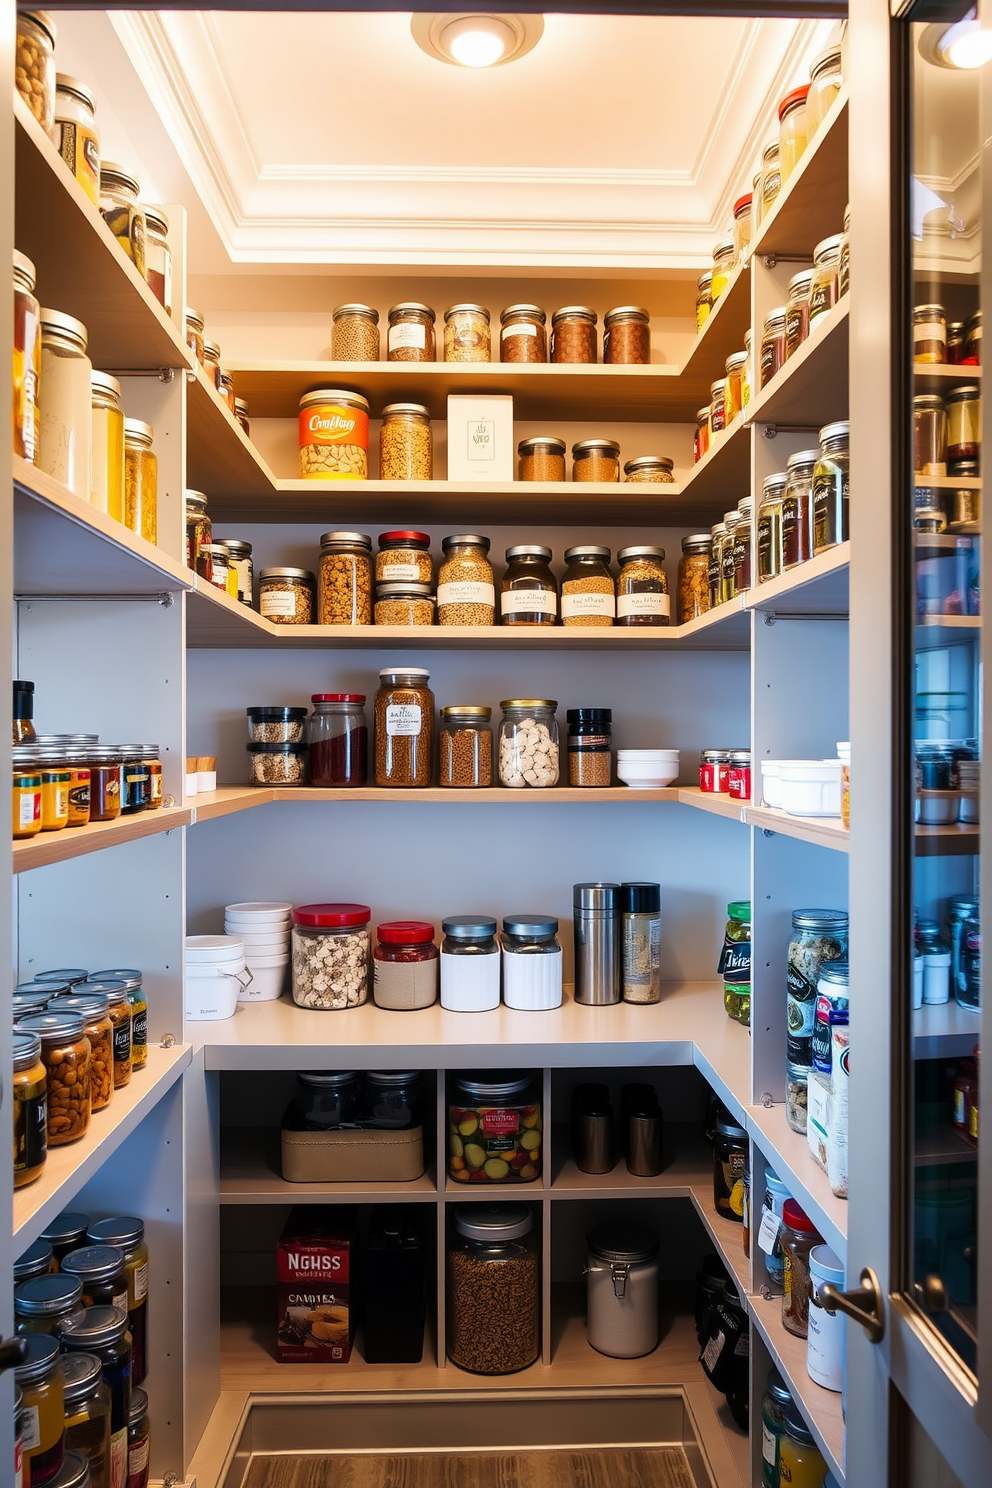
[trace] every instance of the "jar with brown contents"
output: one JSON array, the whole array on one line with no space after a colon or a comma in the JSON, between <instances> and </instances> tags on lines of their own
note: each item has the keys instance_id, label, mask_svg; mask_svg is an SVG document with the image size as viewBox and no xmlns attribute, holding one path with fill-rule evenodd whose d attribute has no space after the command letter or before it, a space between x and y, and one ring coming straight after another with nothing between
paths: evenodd
<instances>
[{"instance_id":1,"label":"jar with brown contents","mask_svg":"<svg viewBox=\"0 0 992 1488\"><path fill-rule=\"evenodd\" d=\"M38 399L41 369L40 305L34 293L36 280L34 263L15 249L13 254L14 318L13 377L13 454L34 464L40 441L40 411Z\"/></svg>"},{"instance_id":2,"label":"jar with brown contents","mask_svg":"<svg viewBox=\"0 0 992 1488\"><path fill-rule=\"evenodd\" d=\"M504 363L544 363L548 360L546 313L540 307L530 304L517 304L506 308L501 314L500 361Z\"/></svg>"},{"instance_id":3,"label":"jar with brown contents","mask_svg":"<svg viewBox=\"0 0 992 1488\"><path fill-rule=\"evenodd\" d=\"M450 1359L458 1367L477 1374L502 1376L525 1368L534 1362L540 1351L540 1273L537 1247L532 1234L533 1218L528 1206L464 1204L455 1209L455 1232L447 1258L448 1304L447 1348Z\"/></svg>"},{"instance_id":4,"label":"jar with brown contents","mask_svg":"<svg viewBox=\"0 0 992 1488\"><path fill-rule=\"evenodd\" d=\"M103 981L90 981L80 986L79 995L87 994L91 988L109 999L109 1015L113 1030L113 1070L115 1091L130 1083L133 1066L132 1061L132 1015L125 982L108 979Z\"/></svg>"},{"instance_id":5,"label":"jar with brown contents","mask_svg":"<svg viewBox=\"0 0 992 1488\"><path fill-rule=\"evenodd\" d=\"M609 568L611 551L607 546L584 545L566 549L564 556L567 567L561 586L561 612L563 626L584 626L611 627L614 622L616 603L614 580Z\"/></svg>"},{"instance_id":6,"label":"jar with brown contents","mask_svg":"<svg viewBox=\"0 0 992 1488\"><path fill-rule=\"evenodd\" d=\"M578 442L572 446L573 469L571 478L576 482L620 482L620 446L616 441L605 439L591 439Z\"/></svg>"},{"instance_id":7,"label":"jar with brown contents","mask_svg":"<svg viewBox=\"0 0 992 1488\"><path fill-rule=\"evenodd\" d=\"M507 549L505 555L508 567L501 581L500 620L502 625L555 625L557 621L558 603L558 587L550 567L552 549L539 545L519 545Z\"/></svg>"},{"instance_id":8,"label":"jar with brown contents","mask_svg":"<svg viewBox=\"0 0 992 1488\"><path fill-rule=\"evenodd\" d=\"M57 999L56 1011L66 1010L78 1013L84 1018L84 1031L91 1044L90 1080L91 1112L101 1110L110 1104L114 1091L114 1027L109 1014L109 996L95 990Z\"/></svg>"},{"instance_id":9,"label":"jar with brown contents","mask_svg":"<svg viewBox=\"0 0 992 1488\"><path fill-rule=\"evenodd\" d=\"M394 530L380 534L375 564L375 584L407 582L430 585L433 580L433 567L430 551L430 535L412 530Z\"/></svg>"},{"instance_id":10,"label":"jar with brown contents","mask_svg":"<svg viewBox=\"0 0 992 1488\"><path fill-rule=\"evenodd\" d=\"M444 787L459 788L482 788L492 786L492 736L490 726L492 709L484 706L452 705L442 709L439 736L439 784Z\"/></svg>"},{"instance_id":11,"label":"jar with brown contents","mask_svg":"<svg viewBox=\"0 0 992 1488\"><path fill-rule=\"evenodd\" d=\"M13 1035L13 1165L15 1190L34 1181L43 1171L47 1153L46 1109L47 1071L41 1056L41 1036L18 1027Z\"/></svg>"},{"instance_id":12,"label":"jar with brown contents","mask_svg":"<svg viewBox=\"0 0 992 1488\"><path fill-rule=\"evenodd\" d=\"M16 16L15 88L45 133L51 135L55 118L56 72L55 57L56 31L54 20L44 11L29 12L21 11Z\"/></svg>"},{"instance_id":13,"label":"jar with brown contents","mask_svg":"<svg viewBox=\"0 0 992 1488\"><path fill-rule=\"evenodd\" d=\"M626 462L624 466L624 480L628 483L674 483L674 460L670 457L644 455Z\"/></svg>"},{"instance_id":14,"label":"jar with brown contents","mask_svg":"<svg viewBox=\"0 0 992 1488\"><path fill-rule=\"evenodd\" d=\"M431 480L433 476L433 445L430 413L426 406L414 403L396 403L383 407L380 431L380 479L385 480Z\"/></svg>"},{"instance_id":15,"label":"jar with brown contents","mask_svg":"<svg viewBox=\"0 0 992 1488\"><path fill-rule=\"evenodd\" d=\"M376 625L432 626L434 622L435 602L430 585L401 581L377 585L374 614Z\"/></svg>"},{"instance_id":16,"label":"jar with brown contents","mask_svg":"<svg viewBox=\"0 0 992 1488\"><path fill-rule=\"evenodd\" d=\"M452 306L444 314L444 361L449 362L468 363L489 362L491 358L490 312L482 305L465 303Z\"/></svg>"},{"instance_id":17,"label":"jar with brown contents","mask_svg":"<svg viewBox=\"0 0 992 1488\"><path fill-rule=\"evenodd\" d=\"M597 362L597 316L595 310L585 306L568 306L555 311L552 317L551 362L559 364L593 364Z\"/></svg>"},{"instance_id":18,"label":"jar with brown contents","mask_svg":"<svg viewBox=\"0 0 992 1488\"><path fill-rule=\"evenodd\" d=\"M632 546L618 552L619 571L616 583L617 626L650 627L668 626L670 622L670 602L667 577L664 567L665 548L652 546Z\"/></svg>"},{"instance_id":19,"label":"jar with brown contents","mask_svg":"<svg viewBox=\"0 0 992 1488\"><path fill-rule=\"evenodd\" d=\"M565 458L566 444L564 440L553 436L535 436L518 442L519 480L523 482L552 481L564 481L566 477Z\"/></svg>"},{"instance_id":20,"label":"jar with brown contents","mask_svg":"<svg viewBox=\"0 0 992 1488\"><path fill-rule=\"evenodd\" d=\"M645 308L634 306L620 306L606 313L604 320L604 363L610 365L645 365L650 363L650 315Z\"/></svg>"},{"instance_id":21,"label":"jar with brown contents","mask_svg":"<svg viewBox=\"0 0 992 1488\"><path fill-rule=\"evenodd\" d=\"M438 621L440 625L477 625L490 626L494 623L495 607L495 592L493 572L487 556L491 545L488 538L478 535L453 535L442 540L443 560L439 570L437 591Z\"/></svg>"},{"instance_id":22,"label":"jar with brown contents","mask_svg":"<svg viewBox=\"0 0 992 1488\"><path fill-rule=\"evenodd\" d=\"M683 624L696 619L707 612L710 606L709 593L709 570L712 541L710 534L695 534L683 538L678 575L678 623Z\"/></svg>"},{"instance_id":23,"label":"jar with brown contents","mask_svg":"<svg viewBox=\"0 0 992 1488\"><path fill-rule=\"evenodd\" d=\"M333 361L378 361L380 356L379 313L373 307L359 303L352 303L335 307L332 316L332 342L331 353Z\"/></svg>"},{"instance_id":24,"label":"jar with brown contents","mask_svg":"<svg viewBox=\"0 0 992 1488\"><path fill-rule=\"evenodd\" d=\"M375 782L377 786L390 787L422 788L430 785L433 737L434 697L429 688L429 673L425 668L382 668L374 708Z\"/></svg>"},{"instance_id":25,"label":"jar with brown contents","mask_svg":"<svg viewBox=\"0 0 992 1488\"><path fill-rule=\"evenodd\" d=\"M318 590L318 623L326 625L367 625L372 623L372 582L371 539L370 535L353 532L330 532L322 534Z\"/></svg>"},{"instance_id":26,"label":"jar with brown contents","mask_svg":"<svg viewBox=\"0 0 992 1488\"><path fill-rule=\"evenodd\" d=\"M47 1073L47 1139L49 1147L65 1145L80 1139L88 1129L91 1109L90 1074L91 1045L84 1031L84 1017L77 1012L60 1012L50 1011L23 1019L18 1028L41 1035L42 1057Z\"/></svg>"},{"instance_id":27,"label":"jar with brown contents","mask_svg":"<svg viewBox=\"0 0 992 1488\"><path fill-rule=\"evenodd\" d=\"M387 357L389 361L432 362L436 359L435 330L435 313L429 306L416 302L403 302L390 308L388 319L387 344Z\"/></svg>"},{"instance_id":28,"label":"jar with brown contents","mask_svg":"<svg viewBox=\"0 0 992 1488\"><path fill-rule=\"evenodd\" d=\"M612 778L612 709L582 707L567 710L569 785L575 787L610 787Z\"/></svg>"},{"instance_id":29,"label":"jar with brown contents","mask_svg":"<svg viewBox=\"0 0 992 1488\"><path fill-rule=\"evenodd\" d=\"M312 572L296 568L279 567L262 569L259 576L259 609L261 616L276 624L291 625L309 625L314 623L314 595L317 583Z\"/></svg>"}]
</instances>

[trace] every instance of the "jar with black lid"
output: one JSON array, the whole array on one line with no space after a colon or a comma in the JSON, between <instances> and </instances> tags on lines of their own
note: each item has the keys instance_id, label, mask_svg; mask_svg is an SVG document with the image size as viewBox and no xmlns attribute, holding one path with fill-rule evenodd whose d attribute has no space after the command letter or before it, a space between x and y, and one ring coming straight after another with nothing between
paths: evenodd
<instances>
[{"instance_id":1,"label":"jar with black lid","mask_svg":"<svg viewBox=\"0 0 992 1488\"><path fill-rule=\"evenodd\" d=\"M514 304L501 312L500 361L506 363L546 363L548 358L546 314L542 308L532 304Z\"/></svg>"},{"instance_id":2,"label":"jar with black lid","mask_svg":"<svg viewBox=\"0 0 992 1488\"><path fill-rule=\"evenodd\" d=\"M127 1275L122 1250L108 1244L90 1244L69 1253L61 1261L61 1271L79 1280L82 1287L82 1303L85 1308L102 1307L118 1307L127 1310L128 1296Z\"/></svg>"},{"instance_id":3,"label":"jar with black lid","mask_svg":"<svg viewBox=\"0 0 992 1488\"><path fill-rule=\"evenodd\" d=\"M617 555L619 570L616 582L616 625L623 627L647 628L668 626L670 622L670 600L667 577L664 567L665 549L661 547L641 545L621 549Z\"/></svg>"},{"instance_id":4,"label":"jar with black lid","mask_svg":"<svg viewBox=\"0 0 992 1488\"><path fill-rule=\"evenodd\" d=\"M374 1071L365 1073L363 1079L363 1113L365 1121L375 1129L408 1130L421 1124L423 1117L422 1077L419 1071Z\"/></svg>"},{"instance_id":5,"label":"jar with black lid","mask_svg":"<svg viewBox=\"0 0 992 1488\"><path fill-rule=\"evenodd\" d=\"M360 1078L356 1071L332 1071L328 1072L298 1072L296 1078L295 1109L306 1130L334 1130L353 1123L358 1119L360 1104Z\"/></svg>"},{"instance_id":6,"label":"jar with black lid","mask_svg":"<svg viewBox=\"0 0 992 1488\"><path fill-rule=\"evenodd\" d=\"M53 1273L34 1277L18 1284L14 1291L14 1314L17 1334L42 1333L57 1337L63 1325L82 1313L84 1305L82 1301L82 1284L78 1277L61 1273Z\"/></svg>"},{"instance_id":7,"label":"jar with black lid","mask_svg":"<svg viewBox=\"0 0 992 1488\"><path fill-rule=\"evenodd\" d=\"M612 710L605 708L578 708L567 710L569 785L577 787L610 787L612 780L612 754L611 750Z\"/></svg>"},{"instance_id":8,"label":"jar with black lid","mask_svg":"<svg viewBox=\"0 0 992 1488\"><path fill-rule=\"evenodd\" d=\"M566 306L555 311L552 317L551 362L558 364L592 364L597 362L597 313L588 306Z\"/></svg>"},{"instance_id":9,"label":"jar with black lid","mask_svg":"<svg viewBox=\"0 0 992 1488\"><path fill-rule=\"evenodd\" d=\"M500 623L504 625L556 625L558 612L558 586L550 567L552 549L541 545L523 544L507 548L505 555L507 567L500 584Z\"/></svg>"},{"instance_id":10,"label":"jar with black lid","mask_svg":"<svg viewBox=\"0 0 992 1488\"><path fill-rule=\"evenodd\" d=\"M64 1386L64 1414L66 1451L78 1454L88 1462L90 1470L90 1488L110 1488L111 1392L103 1380L101 1360L94 1354L80 1352L62 1355L60 1362Z\"/></svg>"}]
</instances>

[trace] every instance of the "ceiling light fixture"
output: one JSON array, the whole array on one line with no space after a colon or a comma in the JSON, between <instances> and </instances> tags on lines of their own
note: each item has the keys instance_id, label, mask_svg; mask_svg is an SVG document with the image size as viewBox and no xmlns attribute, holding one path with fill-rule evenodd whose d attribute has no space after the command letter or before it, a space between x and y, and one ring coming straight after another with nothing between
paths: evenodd
<instances>
[{"instance_id":1,"label":"ceiling light fixture","mask_svg":"<svg viewBox=\"0 0 992 1488\"><path fill-rule=\"evenodd\" d=\"M483 14L433 14L417 13L411 19L411 32L418 46L431 57L449 64L478 69L500 66L529 52L543 36L544 21L541 15L521 16L501 13Z\"/></svg>"},{"instance_id":2,"label":"ceiling light fixture","mask_svg":"<svg viewBox=\"0 0 992 1488\"><path fill-rule=\"evenodd\" d=\"M973 13L968 17L950 25L928 25L920 35L919 50L924 59L938 66L955 70L976 70L992 60L992 30L985 29Z\"/></svg>"}]
</instances>

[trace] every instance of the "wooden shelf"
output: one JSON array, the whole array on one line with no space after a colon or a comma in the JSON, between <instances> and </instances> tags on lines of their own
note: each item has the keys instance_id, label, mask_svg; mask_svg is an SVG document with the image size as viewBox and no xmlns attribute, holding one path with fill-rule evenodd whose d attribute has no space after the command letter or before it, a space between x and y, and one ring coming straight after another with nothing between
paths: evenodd
<instances>
[{"instance_id":1,"label":"wooden shelf","mask_svg":"<svg viewBox=\"0 0 992 1488\"><path fill-rule=\"evenodd\" d=\"M980 365L928 364L914 364L913 372L915 392L942 395L953 387L975 383L981 386L983 369Z\"/></svg>"},{"instance_id":2,"label":"wooden shelf","mask_svg":"<svg viewBox=\"0 0 992 1488\"><path fill-rule=\"evenodd\" d=\"M694 341L681 370L681 377L697 379L702 393L697 404L697 409L710 402L711 384L725 374L726 359L735 352L743 351L745 334L750 325L750 262L746 261L734 272Z\"/></svg>"},{"instance_id":3,"label":"wooden shelf","mask_svg":"<svg viewBox=\"0 0 992 1488\"><path fill-rule=\"evenodd\" d=\"M692 1187L691 1196L695 1208L723 1262L733 1279L746 1306L750 1305L750 1263L743 1250L743 1226L716 1213L713 1202L712 1153L710 1148L708 1169L703 1179Z\"/></svg>"},{"instance_id":4,"label":"wooden shelf","mask_svg":"<svg viewBox=\"0 0 992 1488\"><path fill-rule=\"evenodd\" d=\"M93 1114L88 1130L79 1141L60 1147L50 1147L43 1172L35 1182L13 1193L13 1237L15 1254L21 1254L64 1208L117 1149L180 1076L193 1057L190 1046L175 1045L167 1050L150 1043L145 1068L134 1073L129 1084L115 1093L109 1107Z\"/></svg>"},{"instance_id":5,"label":"wooden shelf","mask_svg":"<svg viewBox=\"0 0 992 1488\"><path fill-rule=\"evenodd\" d=\"M683 500L698 521L712 524L721 520L725 512L735 508L738 502L750 489L750 430L740 417L725 431L714 437L707 452L684 478L681 489Z\"/></svg>"},{"instance_id":6,"label":"wooden shelf","mask_svg":"<svg viewBox=\"0 0 992 1488\"><path fill-rule=\"evenodd\" d=\"M840 544L751 590L745 595L748 609L773 612L782 618L805 617L809 618L847 616L849 612L849 570L851 545L849 541Z\"/></svg>"},{"instance_id":7,"label":"wooden shelf","mask_svg":"<svg viewBox=\"0 0 992 1488\"><path fill-rule=\"evenodd\" d=\"M809 336L783 366L775 377L753 397L746 410L748 424L768 424L785 427L818 429L838 419L846 419L848 415L849 298L847 294L830 311L813 321Z\"/></svg>"},{"instance_id":8,"label":"wooden shelf","mask_svg":"<svg viewBox=\"0 0 992 1488\"><path fill-rule=\"evenodd\" d=\"M225 516L223 497L240 501L273 500L276 484L276 478L230 411L226 402L196 361L187 383L187 487L207 493L211 518Z\"/></svg>"},{"instance_id":9,"label":"wooden shelf","mask_svg":"<svg viewBox=\"0 0 992 1488\"><path fill-rule=\"evenodd\" d=\"M188 808L165 807L152 811L146 811L105 822L92 822L84 826L40 833L31 838L16 840L12 842L13 870L14 874L62 862L111 847L173 830L190 824L192 814Z\"/></svg>"},{"instance_id":10,"label":"wooden shelf","mask_svg":"<svg viewBox=\"0 0 992 1488\"><path fill-rule=\"evenodd\" d=\"M594 1175L580 1171L571 1155L571 1141L568 1126L554 1127L551 1143L553 1174L550 1190L551 1200L638 1198L686 1198L712 1181L712 1147L706 1142L698 1124L666 1124L664 1136L664 1166L661 1173L652 1177L637 1176L628 1172L622 1155L609 1173ZM565 1154L556 1159L554 1153Z\"/></svg>"},{"instance_id":11,"label":"wooden shelf","mask_svg":"<svg viewBox=\"0 0 992 1488\"><path fill-rule=\"evenodd\" d=\"M914 473L914 484L917 489L959 489L982 490L982 480L981 476L971 477L948 475L927 475L920 473Z\"/></svg>"},{"instance_id":12,"label":"wooden shelf","mask_svg":"<svg viewBox=\"0 0 992 1488\"><path fill-rule=\"evenodd\" d=\"M521 790L499 786L475 789L432 787L416 789L375 787L328 788L307 786L276 787L235 785L188 798L192 823L206 821L278 801L313 804L328 803L379 803L479 805L586 803L636 805L679 801L679 790L675 786L653 789L633 789L623 786L588 788L561 786L540 790Z\"/></svg>"},{"instance_id":13,"label":"wooden shelf","mask_svg":"<svg viewBox=\"0 0 992 1488\"><path fill-rule=\"evenodd\" d=\"M981 829L979 824L954 823L942 826L915 825L915 853L916 857L974 856L979 854L981 843Z\"/></svg>"},{"instance_id":14,"label":"wooden shelf","mask_svg":"<svg viewBox=\"0 0 992 1488\"><path fill-rule=\"evenodd\" d=\"M781 1321L782 1298L753 1296L750 1300L751 1317L810 1429L832 1472L841 1486L844 1482L844 1424L842 1408L842 1394L824 1389L809 1377L806 1366L808 1340L795 1336L787 1331Z\"/></svg>"},{"instance_id":15,"label":"wooden shelf","mask_svg":"<svg viewBox=\"0 0 992 1488\"><path fill-rule=\"evenodd\" d=\"M819 846L848 853L850 845L850 834L840 818L818 818L794 816L778 808L747 806L745 816L748 823L762 830L774 832Z\"/></svg>"},{"instance_id":16,"label":"wooden shelf","mask_svg":"<svg viewBox=\"0 0 992 1488\"><path fill-rule=\"evenodd\" d=\"M277 794L272 788L243 785L222 787L212 792L203 792L186 798L190 812L192 825L271 803Z\"/></svg>"},{"instance_id":17,"label":"wooden shelf","mask_svg":"<svg viewBox=\"0 0 992 1488\"><path fill-rule=\"evenodd\" d=\"M360 1203L436 1201L438 1196L437 1182L432 1164L421 1177L406 1183L367 1182L327 1183L296 1183L285 1180L280 1173L280 1130L264 1127L221 1127L219 1201L223 1205L253 1205L315 1202Z\"/></svg>"},{"instance_id":18,"label":"wooden shelf","mask_svg":"<svg viewBox=\"0 0 992 1488\"><path fill-rule=\"evenodd\" d=\"M848 178L848 139L849 117L847 88L842 87L829 111L786 185L761 223L751 246L751 256L803 257L811 261L814 246L824 238L841 233L845 209L849 201Z\"/></svg>"},{"instance_id":19,"label":"wooden shelf","mask_svg":"<svg viewBox=\"0 0 992 1488\"><path fill-rule=\"evenodd\" d=\"M703 792L699 787L680 787L678 789L678 799L680 803L744 824L747 803L733 799L724 793Z\"/></svg>"},{"instance_id":20,"label":"wooden shelf","mask_svg":"<svg viewBox=\"0 0 992 1488\"><path fill-rule=\"evenodd\" d=\"M847 1200L834 1194L825 1173L814 1161L809 1149L806 1135L793 1132L787 1123L784 1104L776 1103L769 1106L749 1105L745 1113L745 1123L753 1141L759 1146L778 1176L815 1225L825 1241L842 1261L846 1258L848 1210Z\"/></svg>"},{"instance_id":21,"label":"wooden shelf","mask_svg":"<svg viewBox=\"0 0 992 1488\"><path fill-rule=\"evenodd\" d=\"M740 1124L746 1126L746 1111L751 1099L751 1030L727 1016L724 1006L723 981L711 985L709 991L695 997L699 1013L693 1032L692 1062L727 1108Z\"/></svg>"}]
</instances>

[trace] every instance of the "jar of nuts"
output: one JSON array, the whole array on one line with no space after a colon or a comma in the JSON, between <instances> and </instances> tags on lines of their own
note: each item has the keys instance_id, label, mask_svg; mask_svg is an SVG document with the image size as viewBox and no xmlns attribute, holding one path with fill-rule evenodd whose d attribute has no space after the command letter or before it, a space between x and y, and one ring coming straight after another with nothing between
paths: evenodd
<instances>
[{"instance_id":1,"label":"jar of nuts","mask_svg":"<svg viewBox=\"0 0 992 1488\"><path fill-rule=\"evenodd\" d=\"M597 314L592 308L583 306L568 306L555 311L552 317L551 362L559 364L590 364L597 362Z\"/></svg>"},{"instance_id":2,"label":"jar of nuts","mask_svg":"<svg viewBox=\"0 0 992 1488\"><path fill-rule=\"evenodd\" d=\"M56 30L53 20L45 11L18 12L16 18L15 87L46 135L51 135L53 129L56 86L55 52Z\"/></svg>"},{"instance_id":3,"label":"jar of nuts","mask_svg":"<svg viewBox=\"0 0 992 1488\"><path fill-rule=\"evenodd\" d=\"M367 625L372 623L372 544L370 535L354 532L328 532L321 535L321 550L318 587L318 623L324 625Z\"/></svg>"},{"instance_id":4,"label":"jar of nuts","mask_svg":"<svg viewBox=\"0 0 992 1488\"><path fill-rule=\"evenodd\" d=\"M646 309L635 306L620 306L606 313L604 320L604 363L616 365L650 364L650 315Z\"/></svg>"},{"instance_id":5,"label":"jar of nuts","mask_svg":"<svg viewBox=\"0 0 992 1488\"><path fill-rule=\"evenodd\" d=\"M433 580L433 567L430 552L431 536L422 532L410 530L394 530L380 534L375 564L375 580L377 584L410 581L422 584L431 584Z\"/></svg>"},{"instance_id":6,"label":"jar of nuts","mask_svg":"<svg viewBox=\"0 0 992 1488\"><path fill-rule=\"evenodd\" d=\"M308 479L345 480L367 479L367 461L369 410L368 400L360 394L341 389L320 389L304 395L300 400L299 433L301 477Z\"/></svg>"},{"instance_id":7,"label":"jar of nuts","mask_svg":"<svg viewBox=\"0 0 992 1488\"><path fill-rule=\"evenodd\" d=\"M331 355L333 361L378 361L380 356L379 312L368 305L358 303L340 305L334 309L332 317L332 342Z\"/></svg>"},{"instance_id":8,"label":"jar of nuts","mask_svg":"<svg viewBox=\"0 0 992 1488\"><path fill-rule=\"evenodd\" d=\"M508 307L501 314L500 361L506 363L547 363L546 312L534 304L517 304Z\"/></svg>"},{"instance_id":9,"label":"jar of nuts","mask_svg":"<svg viewBox=\"0 0 992 1488\"><path fill-rule=\"evenodd\" d=\"M109 1013L110 1002L107 994L94 991L57 999L59 1006L56 1011L75 1011L84 1017L84 1031L91 1044L90 1080L91 1084L91 1111L97 1111L110 1105L114 1090L114 1029Z\"/></svg>"},{"instance_id":10,"label":"jar of nuts","mask_svg":"<svg viewBox=\"0 0 992 1488\"><path fill-rule=\"evenodd\" d=\"M427 305L416 302L403 302L392 307L388 314L387 353L388 361L432 362L436 359L435 342L435 312Z\"/></svg>"},{"instance_id":11,"label":"jar of nuts","mask_svg":"<svg viewBox=\"0 0 992 1488\"><path fill-rule=\"evenodd\" d=\"M342 1009L363 1005L367 1001L369 988L371 908L355 903L321 903L300 906L292 913L292 990L294 1002L301 1007L325 1010Z\"/></svg>"},{"instance_id":12,"label":"jar of nuts","mask_svg":"<svg viewBox=\"0 0 992 1488\"><path fill-rule=\"evenodd\" d=\"M490 312L479 304L459 304L449 308L444 314L444 361L449 362L489 362L491 358Z\"/></svg>"},{"instance_id":13,"label":"jar of nuts","mask_svg":"<svg viewBox=\"0 0 992 1488\"><path fill-rule=\"evenodd\" d=\"M251 785L292 786L301 786L305 784L308 753L308 745L301 743L252 743L246 745L250 766L250 781Z\"/></svg>"},{"instance_id":14,"label":"jar of nuts","mask_svg":"<svg viewBox=\"0 0 992 1488\"><path fill-rule=\"evenodd\" d=\"M308 625L314 623L314 594L317 582L311 571L291 567L262 568L259 578L259 611L261 616L277 624L296 625Z\"/></svg>"},{"instance_id":15,"label":"jar of nuts","mask_svg":"<svg viewBox=\"0 0 992 1488\"><path fill-rule=\"evenodd\" d=\"M492 711L490 707L469 705L450 705L442 709L439 736L439 784L444 787L461 788L489 787L492 783L492 740L490 726Z\"/></svg>"},{"instance_id":16,"label":"jar of nuts","mask_svg":"<svg viewBox=\"0 0 992 1488\"><path fill-rule=\"evenodd\" d=\"M394 583L381 584L376 587L375 610L375 624L381 626L393 625L406 626L430 626L434 624L435 600L430 585L402 581Z\"/></svg>"},{"instance_id":17,"label":"jar of nuts","mask_svg":"<svg viewBox=\"0 0 992 1488\"><path fill-rule=\"evenodd\" d=\"M425 405L413 403L394 403L383 408L380 432L380 480L431 480L433 476L433 445L430 412Z\"/></svg>"},{"instance_id":18,"label":"jar of nuts","mask_svg":"<svg viewBox=\"0 0 992 1488\"><path fill-rule=\"evenodd\" d=\"M605 439L590 439L575 443L572 448L573 467L572 478L574 482L620 482L620 446L616 441Z\"/></svg>"},{"instance_id":19,"label":"jar of nuts","mask_svg":"<svg viewBox=\"0 0 992 1488\"><path fill-rule=\"evenodd\" d=\"M524 481L564 481L566 477L565 460L566 442L562 439L551 436L536 436L520 441L518 445L519 467L519 480Z\"/></svg>"},{"instance_id":20,"label":"jar of nuts","mask_svg":"<svg viewBox=\"0 0 992 1488\"><path fill-rule=\"evenodd\" d=\"M438 621L440 625L477 625L490 626L494 623L495 607L495 590L493 572L487 556L491 545L487 537L471 534L449 536L442 540L443 560L439 570L437 591Z\"/></svg>"},{"instance_id":21,"label":"jar of nuts","mask_svg":"<svg viewBox=\"0 0 992 1488\"><path fill-rule=\"evenodd\" d=\"M375 784L384 787L420 788L430 785L433 741L434 697L429 687L429 672L424 668L390 667L379 670L380 684L375 700L374 721Z\"/></svg>"},{"instance_id":22,"label":"jar of nuts","mask_svg":"<svg viewBox=\"0 0 992 1488\"><path fill-rule=\"evenodd\" d=\"M65 1145L81 1138L89 1127L91 1104L90 1077L91 1044L85 1033L85 1019L79 1012L47 1012L29 1016L18 1025L20 1029L39 1034L42 1042L42 1060L47 1070L47 1139L49 1147Z\"/></svg>"},{"instance_id":23,"label":"jar of nuts","mask_svg":"<svg viewBox=\"0 0 992 1488\"><path fill-rule=\"evenodd\" d=\"M665 548L644 545L625 548L618 553L619 571L616 584L617 610L616 625L630 627L649 627L668 626L670 622L670 601L667 578L664 567Z\"/></svg>"},{"instance_id":24,"label":"jar of nuts","mask_svg":"<svg viewBox=\"0 0 992 1488\"><path fill-rule=\"evenodd\" d=\"M503 625L555 625L557 621L558 599L557 584L550 567L552 549L539 545L526 544L507 548L505 556L508 567L501 581L500 620Z\"/></svg>"},{"instance_id":25,"label":"jar of nuts","mask_svg":"<svg viewBox=\"0 0 992 1488\"><path fill-rule=\"evenodd\" d=\"M602 627L613 626L616 609L616 595L613 577L609 567L611 555L610 548L596 545L583 545L567 549L564 555L567 568L562 582L561 595L562 624L566 626L588 625Z\"/></svg>"},{"instance_id":26,"label":"jar of nuts","mask_svg":"<svg viewBox=\"0 0 992 1488\"><path fill-rule=\"evenodd\" d=\"M512 788L549 788L557 785L559 777L559 741L556 715L557 701L548 699L508 699L499 704L504 713L500 728L499 751L499 777L502 785Z\"/></svg>"},{"instance_id":27,"label":"jar of nuts","mask_svg":"<svg viewBox=\"0 0 992 1488\"><path fill-rule=\"evenodd\" d=\"M644 455L626 462L624 466L624 480L628 483L674 483L674 462L672 458L652 455Z\"/></svg>"}]
</instances>

